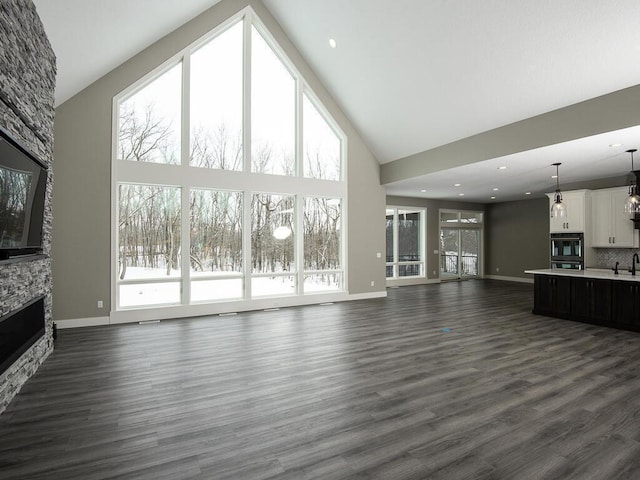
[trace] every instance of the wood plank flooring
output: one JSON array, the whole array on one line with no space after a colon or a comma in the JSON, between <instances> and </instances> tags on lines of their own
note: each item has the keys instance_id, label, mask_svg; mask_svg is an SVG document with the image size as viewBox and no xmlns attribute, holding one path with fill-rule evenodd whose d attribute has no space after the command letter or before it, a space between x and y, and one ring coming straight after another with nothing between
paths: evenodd
<instances>
[{"instance_id":1,"label":"wood plank flooring","mask_svg":"<svg viewBox=\"0 0 640 480\"><path fill-rule=\"evenodd\" d=\"M485 280L390 289L388 298L213 317L60 331L55 351L0 417L0 477L4 479L394 479L640 479L640 334L532 315L532 285Z\"/></svg>"}]
</instances>

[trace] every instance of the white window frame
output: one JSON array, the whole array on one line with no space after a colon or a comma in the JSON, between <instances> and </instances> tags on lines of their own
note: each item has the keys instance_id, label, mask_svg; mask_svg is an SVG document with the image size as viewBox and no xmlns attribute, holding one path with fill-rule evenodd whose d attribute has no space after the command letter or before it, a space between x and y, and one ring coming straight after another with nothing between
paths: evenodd
<instances>
[{"instance_id":1,"label":"white window frame","mask_svg":"<svg viewBox=\"0 0 640 480\"><path fill-rule=\"evenodd\" d=\"M255 13L251 7L246 7L239 12L138 80L114 97L112 107L111 272L111 310L112 322L117 323L148 318L169 318L235 310L247 310L278 305L313 303L346 299L348 280L346 253L348 249L347 220L347 136L331 115ZM244 297L241 301L189 303L191 281L189 255L181 255L181 276L155 279L158 283L181 281L181 304L169 306L119 307L119 284L144 282L127 280L121 281L117 278L118 242L118 186L122 183L182 187L182 213L188 212L190 189L229 190L243 192L243 270L242 274L230 273L223 277L244 279ZM189 166L190 139L190 54L239 21L244 22L243 79L243 143L244 159L242 171L218 170ZM296 80L296 176L278 176L251 172L251 29L253 25ZM181 161L179 165L171 165L118 160L119 104L180 62L183 66L182 77ZM251 195L263 192L296 196L296 219L298 228L296 244L297 280L296 295L288 295L289 300L281 301L282 297L258 297L257 301L251 294L251 277L277 276L281 273L252 274L251 269L251 202ZM329 271L342 275L342 285L339 291L303 293L305 275L326 272L305 271L303 267L303 236L301 232L304 197L331 197L341 199L341 269ZM303 94L307 96L340 140L341 158L341 181L320 180L304 177L302 137L303 128L302 103ZM181 252L188 252L190 239L189 222L183 219L181 233ZM206 279L198 275L196 281Z\"/></svg>"},{"instance_id":2,"label":"white window frame","mask_svg":"<svg viewBox=\"0 0 640 480\"><path fill-rule=\"evenodd\" d=\"M393 210L393 261L385 263L385 277L386 275L386 267L392 267L394 274L390 277L386 277L386 281L412 280L426 278L426 217L427 213L426 208L419 207L387 205L385 210ZM408 210L414 212L418 212L420 216L419 245L419 252L421 260L417 261L399 261L399 225L398 221L399 217L399 211ZM420 274L409 276L399 276L399 267L405 265L420 265Z\"/></svg>"}]
</instances>

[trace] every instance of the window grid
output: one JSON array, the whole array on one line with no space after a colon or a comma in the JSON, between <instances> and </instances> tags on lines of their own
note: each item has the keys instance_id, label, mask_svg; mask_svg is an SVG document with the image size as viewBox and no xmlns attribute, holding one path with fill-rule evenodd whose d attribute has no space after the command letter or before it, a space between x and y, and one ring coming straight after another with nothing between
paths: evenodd
<instances>
[{"instance_id":1,"label":"window grid","mask_svg":"<svg viewBox=\"0 0 640 480\"><path fill-rule=\"evenodd\" d=\"M180 304L202 303L202 300L191 301L191 283L219 280L241 279L243 286L241 299L250 300L253 296L251 290L252 279L293 276L295 284L294 294L301 295L305 293L304 287L307 277L331 275L338 277L338 288L326 291L343 290L345 278L342 255L346 248L343 222L341 219L339 268L334 270L304 270L303 265L303 235L298 235L295 244L296 269L292 272L251 272L251 207L250 197L257 193L256 185L269 185L271 180L262 178L258 180L250 178L251 174L251 30L253 25L293 77L295 86L295 130L294 134L295 170L291 186L285 188L279 180L273 180L274 191L281 194L294 195L296 199L294 214L297 230L302 231L304 199L308 196L300 194L311 184L296 179L304 178L302 98L308 98L337 137L341 165L340 186L326 188L324 180L315 180L313 191L326 191L327 195L341 199L343 210L346 197L346 184L343 177L346 167L346 143L344 135L322 106L315 98L300 75L283 55L268 32L248 7L242 14L240 20L230 20L206 40L187 48L177 59L167 62L167 66L149 74L139 83L130 87L114 99L114 132L119 132L119 108L123 101L143 89L161 75L179 63L182 67L181 77L182 83L181 97L180 146L178 164L170 171L166 169L147 169L153 183L160 186L175 185L181 187L181 209L183 218L180 229L183 252L190 252L190 238L189 205L192 190L203 188L219 190L225 183L223 174L217 181L218 172L207 172L208 177L213 179L212 185L202 186L201 180L193 181L198 176L188 162L191 154L190 95L190 54L216 38L238 21L243 21L243 63L244 73L242 114L243 160L243 171L237 172L236 183L247 184L242 190L243 202L243 271L239 273L229 272L223 275L191 275L190 255L181 254L180 265L181 276L149 279L148 284L173 284L180 281ZM117 207L119 185L136 183L142 175L137 167L118 168L123 164L114 154L114 209ZM121 305L120 286L141 284L139 279L117 279L114 274L114 309L159 306L165 303L137 305ZM118 241L117 228L112 235L114 248ZM114 225L118 222L118 213L114 210ZM114 153L119 141L114 138Z\"/></svg>"}]
</instances>

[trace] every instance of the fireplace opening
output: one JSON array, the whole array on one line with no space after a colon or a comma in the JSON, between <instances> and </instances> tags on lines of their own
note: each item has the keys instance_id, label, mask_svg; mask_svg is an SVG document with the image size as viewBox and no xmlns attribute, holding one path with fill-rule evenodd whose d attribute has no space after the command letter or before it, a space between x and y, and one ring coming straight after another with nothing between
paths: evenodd
<instances>
[{"instance_id":1,"label":"fireplace opening","mask_svg":"<svg viewBox=\"0 0 640 480\"><path fill-rule=\"evenodd\" d=\"M35 299L24 305L20 308L5 315L0 318L0 375L4 372L45 333L45 323L44 296Z\"/></svg>"}]
</instances>

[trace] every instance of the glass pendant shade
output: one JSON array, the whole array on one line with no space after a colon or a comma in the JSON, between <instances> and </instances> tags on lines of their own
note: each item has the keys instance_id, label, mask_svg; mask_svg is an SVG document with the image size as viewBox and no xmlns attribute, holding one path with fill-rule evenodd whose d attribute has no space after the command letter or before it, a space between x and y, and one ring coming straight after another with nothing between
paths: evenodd
<instances>
[{"instance_id":1,"label":"glass pendant shade","mask_svg":"<svg viewBox=\"0 0 640 480\"><path fill-rule=\"evenodd\" d=\"M640 213L640 196L636 192L636 186L632 185L629 189L629 196L625 199L624 209L625 213L633 214Z\"/></svg>"},{"instance_id":2,"label":"glass pendant shade","mask_svg":"<svg viewBox=\"0 0 640 480\"><path fill-rule=\"evenodd\" d=\"M281 226L276 228L273 232L273 236L278 240L284 240L288 238L291 235L292 231L289 227L285 226Z\"/></svg>"},{"instance_id":3,"label":"glass pendant shade","mask_svg":"<svg viewBox=\"0 0 640 480\"><path fill-rule=\"evenodd\" d=\"M637 192L637 186L635 181L636 177L636 173L634 169L633 154L638 150L634 149L631 149L626 152L631 154L631 168L630 177L631 177L629 189L629 195L626 199L624 205L624 212L626 213L633 214L640 213L640 196Z\"/></svg>"},{"instance_id":4,"label":"glass pendant shade","mask_svg":"<svg viewBox=\"0 0 640 480\"><path fill-rule=\"evenodd\" d=\"M556 182L556 190L554 198L554 202L551 208L551 218L567 218L567 210L565 205L562 200L562 196L559 185L559 167L562 163L555 163L551 165L556 167L556 176L555 174Z\"/></svg>"},{"instance_id":5,"label":"glass pendant shade","mask_svg":"<svg viewBox=\"0 0 640 480\"><path fill-rule=\"evenodd\" d=\"M566 218L567 212L566 205L562 201L562 197L559 191L556 191L554 202L551 208L551 216L554 218Z\"/></svg>"}]
</instances>

